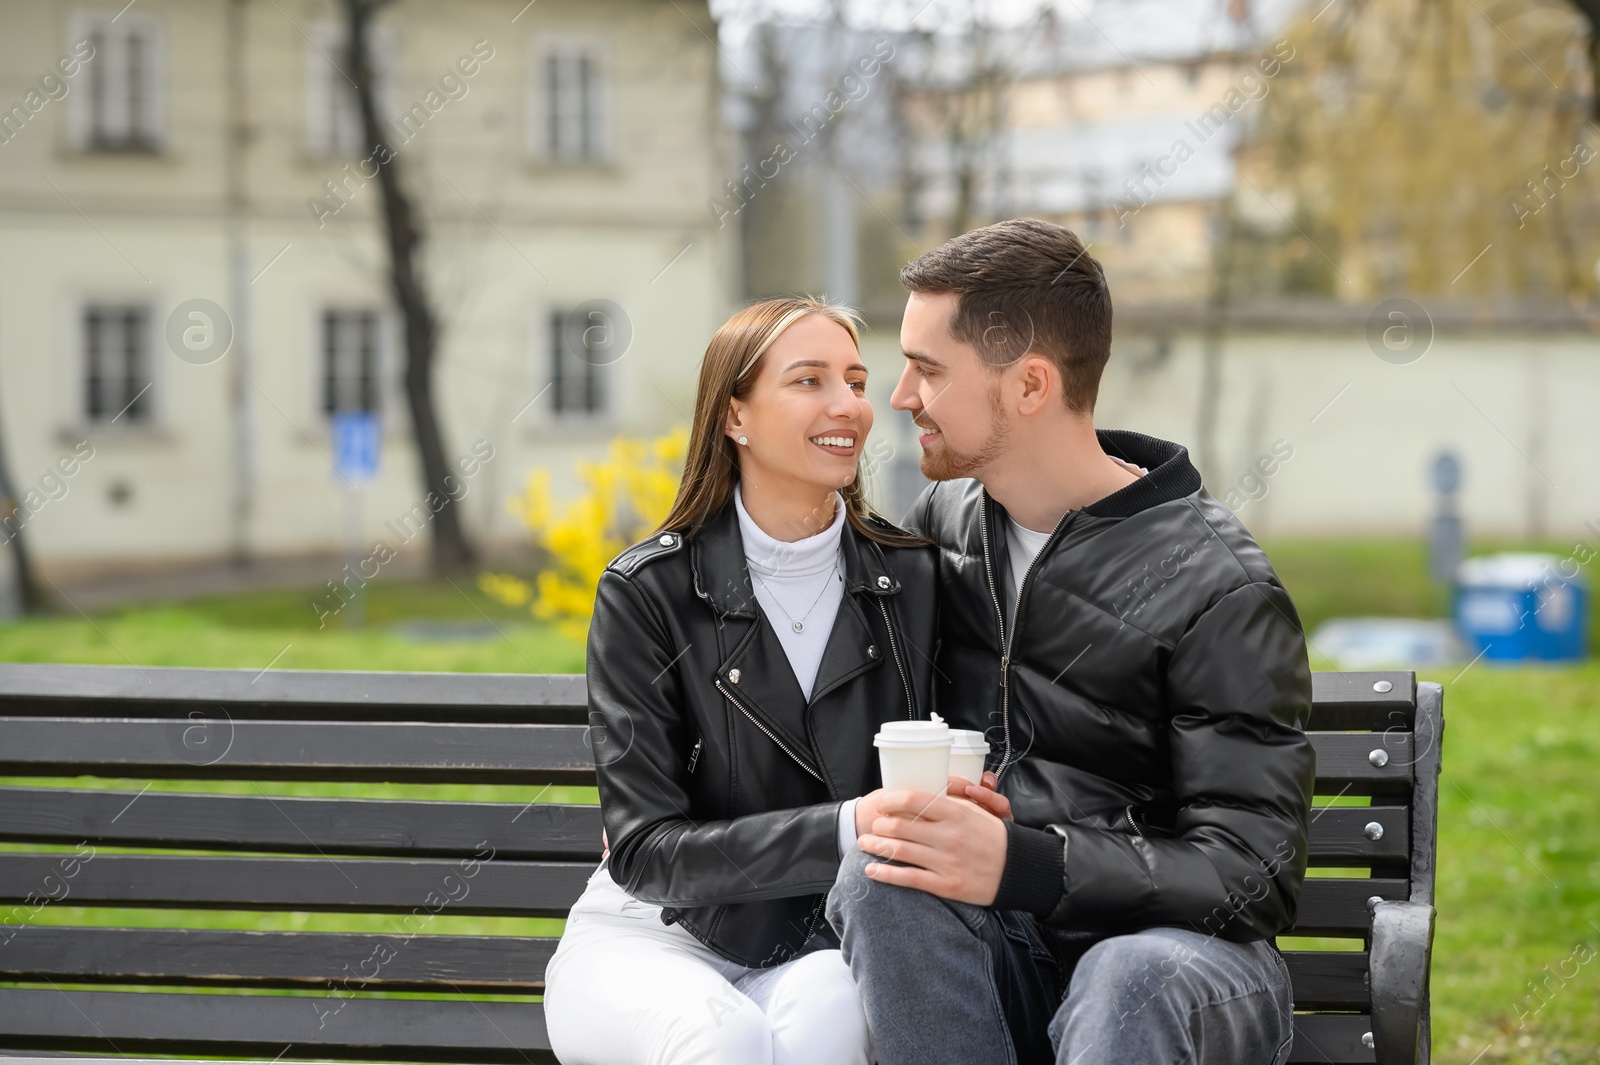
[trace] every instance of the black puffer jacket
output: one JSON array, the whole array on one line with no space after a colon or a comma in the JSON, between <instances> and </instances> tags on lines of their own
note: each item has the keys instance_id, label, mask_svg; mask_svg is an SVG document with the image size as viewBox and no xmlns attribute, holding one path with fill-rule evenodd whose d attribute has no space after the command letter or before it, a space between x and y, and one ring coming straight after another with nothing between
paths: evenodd
<instances>
[{"instance_id":1,"label":"black puffer jacket","mask_svg":"<svg viewBox=\"0 0 1600 1065\"><path fill-rule=\"evenodd\" d=\"M1030 909L1052 926L1101 935L1160 925L1183 926L1241 941L1271 937L1292 925L1306 862L1307 815L1314 776L1314 752L1303 732L1312 701L1305 642L1294 606L1259 547L1231 513L1208 494L1182 446L1130 432L1101 431L1104 450L1150 470L1140 481L1063 518L1022 583L1014 625L1000 612L1009 562L1004 512L974 480L930 485L906 523L940 544L941 622L937 704L952 726L987 730L1002 792L1010 798L1017 821L1009 830L1007 863L996 907Z\"/></svg>"},{"instance_id":2,"label":"black puffer jacket","mask_svg":"<svg viewBox=\"0 0 1600 1065\"><path fill-rule=\"evenodd\" d=\"M847 524L841 538L846 590L807 704L772 626L764 619L752 591L733 502L691 537L666 534L631 547L613 562L600 580L588 645L588 701L611 873L632 897L663 906L663 921L680 923L719 955L747 966L768 967L789 960L815 932L821 945L838 945L821 906L839 868L837 821L840 803L880 786L873 736L883 721L929 715L937 608L932 547L889 548L867 539Z\"/></svg>"}]
</instances>

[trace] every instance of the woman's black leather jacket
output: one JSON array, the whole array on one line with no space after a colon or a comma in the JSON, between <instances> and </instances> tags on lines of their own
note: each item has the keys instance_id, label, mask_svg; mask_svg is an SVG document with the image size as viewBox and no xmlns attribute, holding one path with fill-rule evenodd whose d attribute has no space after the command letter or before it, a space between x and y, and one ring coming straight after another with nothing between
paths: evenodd
<instances>
[{"instance_id":1,"label":"woman's black leather jacket","mask_svg":"<svg viewBox=\"0 0 1600 1065\"><path fill-rule=\"evenodd\" d=\"M733 501L692 535L663 533L623 551L601 577L588 642L588 705L611 874L629 895L663 907L662 920L682 925L719 955L749 967L781 964L801 951L838 943L821 910L840 863L837 824L840 803L879 787L874 735L882 721L929 716L937 613L933 547L886 547L845 525L841 537L845 591L808 703L777 637L754 599Z\"/></svg>"}]
</instances>

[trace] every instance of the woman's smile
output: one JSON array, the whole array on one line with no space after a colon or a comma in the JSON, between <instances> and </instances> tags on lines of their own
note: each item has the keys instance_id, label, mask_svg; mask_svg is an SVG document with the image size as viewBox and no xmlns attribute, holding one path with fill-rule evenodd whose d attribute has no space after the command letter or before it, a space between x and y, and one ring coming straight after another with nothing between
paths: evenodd
<instances>
[{"instance_id":1,"label":"woman's smile","mask_svg":"<svg viewBox=\"0 0 1600 1065\"><path fill-rule=\"evenodd\" d=\"M857 434L855 430L833 430L833 431L808 438L812 444L831 454L846 457L854 457L857 449Z\"/></svg>"}]
</instances>

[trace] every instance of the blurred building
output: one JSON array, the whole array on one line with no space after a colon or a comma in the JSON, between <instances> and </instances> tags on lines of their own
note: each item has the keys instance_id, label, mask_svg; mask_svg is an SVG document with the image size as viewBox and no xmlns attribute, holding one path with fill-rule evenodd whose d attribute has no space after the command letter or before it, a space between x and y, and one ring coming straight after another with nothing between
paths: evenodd
<instances>
[{"instance_id":1,"label":"blurred building","mask_svg":"<svg viewBox=\"0 0 1600 1065\"><path fill-rule=\"evenodd\" d=\"M1585 412L1600 392L1593 314L1563 304L1426 298L1395 313L1378 299L1342 301L1304 278L1338 269L1311 243L1296 273L1250 246L1237 247L1227 308L1214 305L1215 263L1231 210L1241 233L1294 236L1297 230L1273 184L1239 156L1280 76L1306 62L1284 38L1292 19L1316 14L1299 0L1124 0L1047 8L1025 24L892 32L822 23L757 25L723 58L729 125L741 131L747 193L736 216L743 230L746 292L819 291L865 307L870 326L864 344L875 403L878 493L889 513L899 515L922 486L910 423L886 407L899 372L900 264L950 235L1002 218L1034 215L1074 228L1106 268L1116 306L1116 336L1097 414L1099 424L1137 429L1183 442L1193 450L1213 493L1259 535L1419 535L1432 509L1427 469L1442 449L1461 455L1468 474L1461 501L1470 536L1507 538L1600 535L1600 475L1584 457L1600 444L1600 427ZM893 51L869 79L851 75L881 40ZM798 147L782 167L758 170L778 142ZM806 137L826 117L827 139Z\"/></svg>"},{"instance_id":2,"label":"blurred building","mask_svg":"<svg viewBox=\"0 0 1600 1065\"><path fill-rule=\"evenodd\" d=\"M345 541L344 487L330 468L332 413L370 409L382 423L380 472L363 496L366 542L423 498L401 379L405 357L390 291L377 168L363 148L351 84L343 72L341 6L331 0L161 0L95 5L56 0L0 0L0 388L0 420L17 495L37 497L24 531L46 575L99 565L327 552ZM688 421L695 367L710 333L735 302L734 247L704 206L726 168L712 19L703 0L403 0L383 9L373 39L380 116L423 227L425 273L442 330L433 382L448 463L470 455L480 438L495 452L466 482L465 523L481 543L522 537L504 502L536 464L567 472L618 433L651 434ZM606 335L592 346L582 325L601 307Z\"/></svg>"}]
</instances>

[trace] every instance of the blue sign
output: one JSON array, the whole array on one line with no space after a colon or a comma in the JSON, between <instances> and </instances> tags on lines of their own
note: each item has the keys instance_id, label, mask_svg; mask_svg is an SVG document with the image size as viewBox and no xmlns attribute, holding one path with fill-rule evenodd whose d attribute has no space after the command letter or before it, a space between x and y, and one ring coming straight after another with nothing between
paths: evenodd
<instances>
[{"instance_id":1,"label":"blue sign","mask_svg":"<svg viewBox=\"0 0 1600 1065\"><path fill-rule=\"evenodd\" d=\"M375 479L378 468L381 439L379 421L375 411L341 411L334 414L332 420L333 461L338 472L351 481L361 482Z\"/></svg>"}]
</instances>

